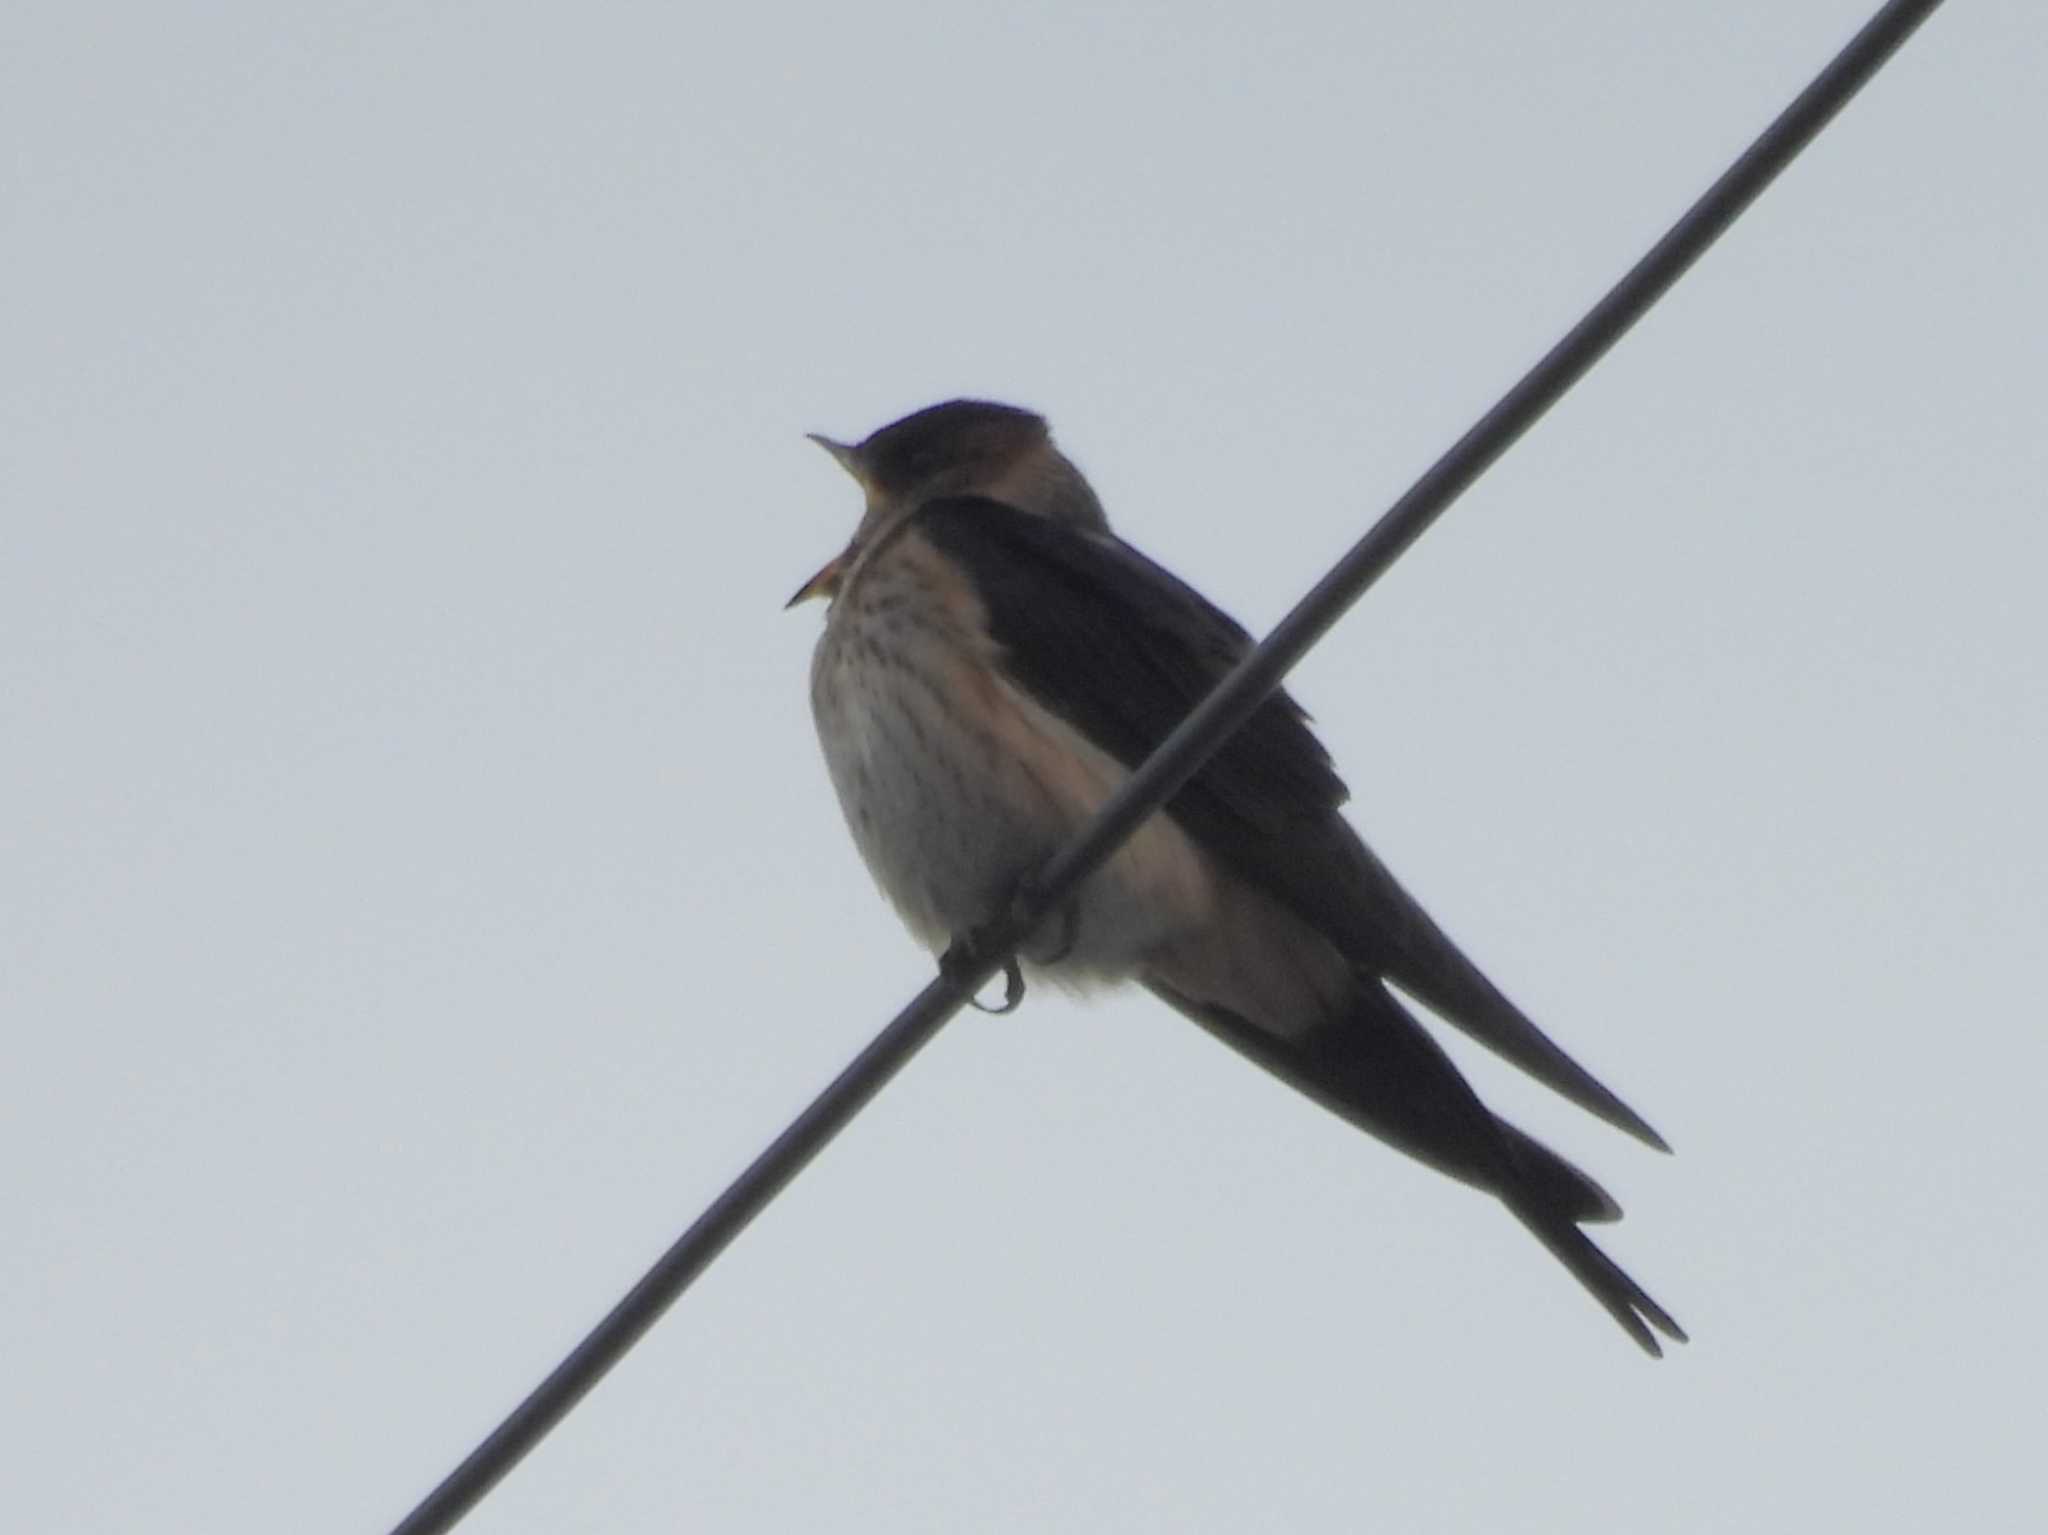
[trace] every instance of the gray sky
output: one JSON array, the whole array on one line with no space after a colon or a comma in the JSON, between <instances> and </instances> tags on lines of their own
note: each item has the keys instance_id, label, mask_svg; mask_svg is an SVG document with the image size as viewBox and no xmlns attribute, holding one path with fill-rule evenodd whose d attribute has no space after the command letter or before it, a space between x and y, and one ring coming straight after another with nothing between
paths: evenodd
<instances>
[{"instance_id":1,"label":"gray sky","mask_svg":"<svg viewBox=\"0 0 2048 1535\"><path fill-rule=\"evenodd\" d=\"M929 973L853 855L813 742L804 678L820 615L779 605L850 531L854 492L802 431L852 436L932 399L973 392L1043 408L1130 538L1262 628L1633 258L1862 20L1871 0L1423 6L868 7L63 5L14 0L0 24L0 517L0 1225L6 1523L24 1530L374 1531L409 1508ZM1493 976L1677 1145L1660 1159L1452 1041L1492 1102L1600 1176L1631 1213L1601 1238L1697 1339L1651 1366L1499 1207L1385 1152L1140 996L959 1019L472 1520L475 1531L2015 1529L2037 1508L2048 1154L2039 951L2048 916L2043 480L2044 28L2034 5L1949 7L1633 337L1419 546L1297 675L1376 847Z\"/></svg>"}]
</instances>

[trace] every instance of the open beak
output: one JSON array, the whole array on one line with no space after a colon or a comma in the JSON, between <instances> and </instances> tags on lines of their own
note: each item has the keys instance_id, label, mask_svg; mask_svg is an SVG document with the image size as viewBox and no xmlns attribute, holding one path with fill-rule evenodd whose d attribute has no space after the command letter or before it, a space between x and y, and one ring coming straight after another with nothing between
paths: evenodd
<instances>
[{"instance_id":1,"label":"open beak","mask_svg":"<svg viewBox=\"0 0 2048 1535\"><path fill-rule=\"evenodd\" d=\"M845 570L852 563L856 550L851 545L829 562L798 590L785 606L785 611L813 598L830 598L836 594ZM865 488L867 484L856 447L817 433L807 433L807 438L828 453L837 464Z\"/></svg>"},{"instance_id":2,"label":"open beak","mask_svg":"<svg viewBox=\"0 0 2048 1535\"><path fill-rule=\"evenodd\" d=\"M800 588L785 605L785 611L813 598L829 598L836 594L845 568L850 562L853 551L849 545L849 549L836 556L823 567Z\"/></svg>"}]
</instances>

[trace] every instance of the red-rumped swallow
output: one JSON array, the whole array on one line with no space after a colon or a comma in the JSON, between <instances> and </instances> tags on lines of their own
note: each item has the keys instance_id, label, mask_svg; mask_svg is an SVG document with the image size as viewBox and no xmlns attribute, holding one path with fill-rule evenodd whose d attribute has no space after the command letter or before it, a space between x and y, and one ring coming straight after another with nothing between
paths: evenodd
<instances>
[{"instance_id":1,"label":"red-rumped swallow","mask_svg":"<svg viewBox=\"0 0 2048 1535\"><path fill-rule=\"evenodd\" d=\"M1207 600L1113 534L1096 495L1035 413L997 404L957 400L915 413L851 446L814 437L861 485L867 505L852 541L792 597L832 600L810 675L813 710L826 761L854 840L873 875L915 936L937 954L984 928L1251 645L1248 634ZM1586 1236L1580 1225L1618 1218L1619 1206L1583 1172L1492 1112L1389 986L1390 982L1565 1097L1660 1150L1669 1148L1647 1123L1559 1048L1493 986L1421 909L1338 813L1348 794L1300 708L1279 692L1022 949L1026 971L1074 984L1131 979L1335 1113L1423 1162L1498 1197L1649 1354L1685 1335L1674 1319Z\"/></svg>"}]
</instances>

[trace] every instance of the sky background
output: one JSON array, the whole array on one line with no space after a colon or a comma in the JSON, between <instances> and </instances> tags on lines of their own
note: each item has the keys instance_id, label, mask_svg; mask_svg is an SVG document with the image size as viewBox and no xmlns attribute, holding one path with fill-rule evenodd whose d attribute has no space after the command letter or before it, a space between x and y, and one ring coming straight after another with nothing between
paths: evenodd
<instances>
[{"instance_id":1,"label":"sky background","mask_svg":"<svg viewBox=\"0 0 2048 1535\"><path fill-rule=\"evenodd\" d=\"M930 973L855 858L813 741L805 678L821 611L780 605L850 532L856 493L802 432L854 437L920 404L967 392L1042 408L1129 538L1262 630L1615 278L1862 22L1870 0L1359 6L101 5L11 0L0 21L0 1360L0 1509L18 1530L380 1531L406 1512ZM1601 1240L1695 1336L1652 1365L1499 1207L1406 1162L1269 1080L1141 994L958 1019L469 1522L473 1531L2012 1530L2038 1518L2048 1174L2041 952L2048 913L2045 299L2048 26L2018 0L1946 8L1661 307L1406 558L1297 673L1372 843L1495 979L1674 1142L1659 1158L1452 1039L1489 1101L1593 1171L1630 1210Z\"/></svg>"}]
</instances>

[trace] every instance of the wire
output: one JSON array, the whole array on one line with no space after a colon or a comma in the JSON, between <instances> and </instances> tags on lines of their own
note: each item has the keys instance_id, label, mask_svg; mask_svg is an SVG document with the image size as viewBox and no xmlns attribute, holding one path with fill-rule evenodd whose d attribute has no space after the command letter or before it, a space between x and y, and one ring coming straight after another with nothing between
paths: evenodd
<instances>
[{"instance_id":1,"label":"wire","mask_svg":"<svg viewBox=\"0 0 2048 1535\"><path fill-rule=\"evenodd\" d=\"M394 1535L438 1535L451 1527L579 1402L741 1230L996 972L1043 915L1055 908L1183 785L1277 686L1289 670L1460 494L1602 357L1847 103L1939 4L1939 0L1893 0L1876 14L1792 103L1605 296L1393 505L1279 624L1113 794L1073 843L1047 865L1017 909L975 937L973 959L947 965L689 1228L582 1342L394 1529Z\"/></svg>"}]
</instances>

